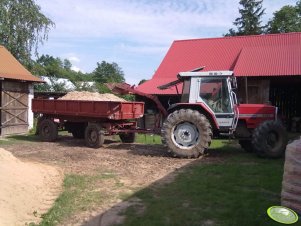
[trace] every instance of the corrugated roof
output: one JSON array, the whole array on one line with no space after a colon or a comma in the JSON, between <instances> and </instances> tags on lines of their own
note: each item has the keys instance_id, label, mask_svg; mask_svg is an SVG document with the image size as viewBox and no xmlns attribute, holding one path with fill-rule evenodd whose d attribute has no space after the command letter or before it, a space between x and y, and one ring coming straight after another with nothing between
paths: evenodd
<instances>
[{"instance_id":1,"label":"corrugated roof","mask_svg":"<svg viewBox=\"0 0 301 226\"><path fill-rule=\"evenodd\" d=\"M16 59L5 47L1 46L0 47L0 78L11 79L26 81L37 82L42 82L44 81L39 78L34 76L19 62Z\"/></svg>"},{"instance_id":2,"label":"corrugated roof","mask_svg":"<svg viewBox=\"0 0 301 226\"><path fill-rule=\"evenodd\" d=\"M184 71L188 71L201 66L206 66L204 71L215 70L233 70L236 76L284 76L301 75L301 32L265 35L242 36L215 38L184 40L174 41L153 77L151 80L137 87L137 90L151 94L175 94L175 89L159 90L155 85L160 84L165 79L172 81L176 79L176 75L180 72Z\"/></svg>"},{"instance_id":3,"label":"corrugated roof","mask_svg":"<svg viewBox=\"0 0 301 226\"><path fill-rule=\"evenodd\" d=\"M301 43L298 45L274 46L254 47L247 47L243 48L237 61L234 68L234 74L237 76L280 76L301 75Z\"/></svg>"}]
</instances>

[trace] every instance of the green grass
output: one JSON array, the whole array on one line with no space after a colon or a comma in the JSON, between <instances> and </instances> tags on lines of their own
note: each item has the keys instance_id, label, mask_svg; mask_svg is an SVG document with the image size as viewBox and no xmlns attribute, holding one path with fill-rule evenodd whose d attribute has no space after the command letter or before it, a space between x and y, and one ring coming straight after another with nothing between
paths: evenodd
<instances>
[{"instance_id":1,"label":"green grass","mask_svg":"<svg viewBox=\"0 0 301 226\"><path fill-rule=\"evenodd\" d=\"M114 180L117 184L117 180L114 174L110 172L105 173L101 173L93 175L80 175L72 174L66 175L63 184L63 191L59 197L58 197L53 206L46 214L42 215L42 222L38 225L43 226L56 225L66 219L77 213L90 210L96 205L101 203L109 199L110 195L103 193L99 189L102 185L102 181L107 180ZM116 184L117 187L121 185Z\"/></svg>"},{"instance_id":2,"label":"green grass","mask_svg":"<svg viewBox=\"0 0 301 226\"><path fill-rule=\"evenodd\" d=\"M271 226L279 224L269 219L266 214L267 208L273 205L280 205L280 199L281 185L283 170L283 160L280 159L276 160L260 159L253 155L244 153L237 148L229 146L222 141L214 141L212 145L214 147L213 154L220 154L224 156L224 160L216 162L205 161L199 164L190 167L176 177L175 181L170 184L163 186L152 186L138 192L136 196L140 198L146 207L144 214L136 215L134 209L129 209L126 214L127 215L126 222L122 225L132 225L156 226L165 225L180 226L187 225L191 226L195 225L250 226L269 225Z\"/></svg>"},{"instance_id":3,"label":"green grass","mask_svg":"<svg viewBox=\"0 0 301 226\"><path fill-rule=\"evenodd\" d=\"M162 144L161 140L161 136L153 134L142 134L136 133L135 143L146 144ZM116 141L121 142L121 141L118 135L114 135L113 138Z\"/></svg>"},{"instance_id":4,"label":"green grass","mask_svg":"<svg viewBox=\"0 0 301 226\"><path fill-rule=\"evenodd\" d=\"M149 144L162 144L161 140L161 136L157 135L143 134L136 134L136 138L135 141L136 143Z\"/></svg>"},{"instance_id":5,"label":"green grass","mask_svg":"<svg viewBox=\"0 0 301 226\"><path fill-rule=\"evenodd\" d=\"M13 135L5 137L0 139L0 145L9 145L25 141L26 142L34 142L39 140L37 136L33 134L29 133L30 134L18 135Z\"/></svg>"}]
</instances>

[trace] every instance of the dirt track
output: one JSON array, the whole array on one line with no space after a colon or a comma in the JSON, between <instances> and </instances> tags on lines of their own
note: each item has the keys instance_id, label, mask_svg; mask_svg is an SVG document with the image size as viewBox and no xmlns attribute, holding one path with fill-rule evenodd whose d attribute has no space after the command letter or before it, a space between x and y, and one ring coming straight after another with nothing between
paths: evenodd
<instances>
[{"instance_id":1,"label":"dirt track","mask_svg":"<svg viewBox=\"0 0 301 226\"><path fill-rule=\"evenodd\" d=\"M61 168L65 173L88 174L97 171L112 171L124 185L125 189L134 191L147 186L173 172L180 168L193 162L198 162L203 160L178 159L167 156L166 151L162 145L123 144L111 140L106 140L104 147L99 149L92 149L85 147L84 140L76 140L69 136L60 136L57 142L51 143L35 141L31 142L21 141L14 144L5 146L5 149L9 151L22 160L44 163ZM73 217L73 219L68 220L63 224L81 225L85 222L89 222L93 218L100 215L120 200L116 199L104 204L91 212L85 212ZM110 193L110 186L106 190Z\"/></svg>"}]
</instances>

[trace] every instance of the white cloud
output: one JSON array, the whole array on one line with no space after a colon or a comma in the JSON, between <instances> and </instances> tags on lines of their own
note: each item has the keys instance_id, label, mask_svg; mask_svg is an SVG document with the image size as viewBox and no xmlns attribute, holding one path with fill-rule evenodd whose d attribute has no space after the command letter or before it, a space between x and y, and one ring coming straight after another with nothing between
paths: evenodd
<instances>
[{"instance_id":1,"label":"white cloud","mask_svg":"<svg viewBox=\"0 0 301 226\"><path fill-rule=\"evenodd\" d=\"M130 70L131 74L126 76L141 77L141 70L147 75L152 75L158 65L153 66L167 51L173 40L221 36L233 27L232 23L238 16L239 0L141 0L50 0L37 0L37 4L41 5L42 12L54 21L57 26L49 32L49 40L43 48L53 54L63 56L79 67L91 71L100 60L113 61L117 63L126 62L130 57L132 63L122 65L125 72ZM267 9L264 18L265 22L272 17L272 13L287 4L295 4L296 0L263 0L263 7ZM151 61L148 66L143 60ZM143 64L145 68L139 68Z\"/></svg>"},{"instance_id":2,"label":"white cloud","mask_svg":"<svg viewBox=\"0 0 301 226\"><path fill-rule=\"evenodd\" d=\"M68 60L72 62L80 62L80 59L79 58L75 56L70 56L72 57L68 57Z\"/></svg>"},{"instance_id":3,"label":"white cloud","mask_svg":"<svg viewBox=\"0 0 301 226\"><path fill-rule=\"evenodd\" d=\"M37 0L44 12L56 22L56 29L50 33L56 37L107 38L113 37L151 45L156 44L165 45L176 39L184 39L205 36L207 28L225 31L232 26L232 22L238 15L239 0L201 0L191 0L187 1L179 0L167 0L163 1L155 0L151 1L147 0L89 0L85 1L81 0L51 0ZM284 4L294 2L293 0L265 0L263 5L275 10ZM270 18L272 13L271 9L267 11L266 17Z\"/></svg>"},{"instance_id":4,"label":"white cloud","mask_svg":"<svg viewBox=\"0 0 301 226\"><path fill-rule=\"evenodd\" d=\"M101 37L120 37L142 43L164 44L175 39L193 37L197 34L201 34L204 28L213 26L222 28L227 27L232 24L229 20L232 16L233 9L232 4L227 4L227 1L219 0L214 1L210 0L198 1L200 0L182 1L144 1L118 0L114 1L104 0L100 1L64 0L55 0L51 1L45 0L39 0L40 5L45 9L46 14L56 22L56 28L54 34L57 37Z\"/></svg>"},{"instance_id":5,"label":"white cloud","mask_svg":"<svg viewBox=\"0 0 301 226\"><path fill-rule=\"evenodd\" d=\"M83 72L80 68L74 65L71 67L71 71L72 70L76 72L80 72L79 71Z\"/></svg>"}]
</instances>

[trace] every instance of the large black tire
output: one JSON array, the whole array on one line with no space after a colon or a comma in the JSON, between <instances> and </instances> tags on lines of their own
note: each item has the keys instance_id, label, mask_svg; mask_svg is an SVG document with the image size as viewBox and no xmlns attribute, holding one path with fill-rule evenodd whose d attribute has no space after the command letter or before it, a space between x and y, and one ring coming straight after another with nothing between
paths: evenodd
<instances>
[{"instance_id":1,"label":"large black tire","mask_svg":"<svg viewBox=\"0 0 301 226\"><path fill-rule=\"evenodd\" d=\"M211 126L207 118L202 114L195 110L187 109L183 109L175 111L169 115L163 124L162 131L162 135L164 142L167 146L170 152L176 157L192 158L196 158L203 154L210 144L211 140L212 133Z\"/></svg>"},{"instance_id":2,"label":"large black tire","mask_svg":"<svg viewBox=\"0 0 301 226\"><path fill-rule=\"evenodd\" d=\"M239 143L242 148L247 152L253 152L254 150L252 145L252 141L250 140L239 140Z\"/></svg>"},{"instance_id":3,"label":"large black tire","mask_svg":"<svg viewBox=\"0 0 301 226\"><path fill-rule=\"evenodd\" d=\"M277 121L265 121L256 128L253 133L252 138L252 143L254 150L257 154L258 156L262 157L277 158L282 157L284 153L288 142L288 138L287 133L285 129L281 123Z\"/></svg>"},{"instance_id":4,"label":"large black tire","mask_svg":"<svg viewBox=\"0 0 301 226\"><path fill-rule=\"evenodd\" d=\"M38 129L38 134L41 140L43 141L52 142L56 140L58 136L58 127L56 123L51 119L47 119L45 118L39 122Z\"/></svg>"},{"instance_id":5,"label":"large black tire","mask_svg":"<svg viewBox=\"0 0 301 226\"><path fill-rule=\"evenodd\" d=\"M88 147L94 148L98 148L102 146L104 142L104 133L102 130L100 125L96 123L89 123L86 128L85 131L85 142Z\"/></svg>"},{"instance_id":6,"label":"large black tire","mask_svg":"<svg viewBox=\"0 0 301 226\"><path fill-rule=\"evenodd\" d=\"M119 134L119 136L122 142L125 143L134 143L136 135L135 133L123 133Z\"/></svg>"}]
</instances>

